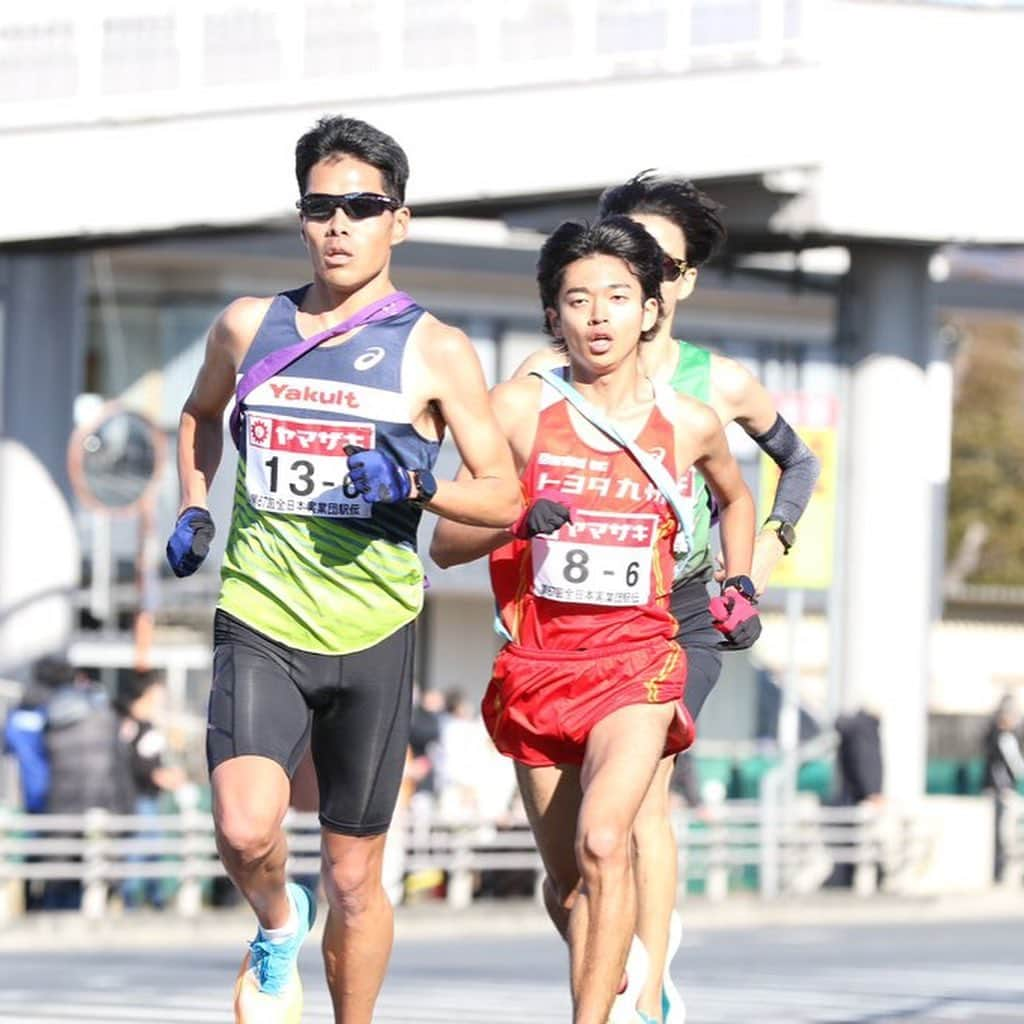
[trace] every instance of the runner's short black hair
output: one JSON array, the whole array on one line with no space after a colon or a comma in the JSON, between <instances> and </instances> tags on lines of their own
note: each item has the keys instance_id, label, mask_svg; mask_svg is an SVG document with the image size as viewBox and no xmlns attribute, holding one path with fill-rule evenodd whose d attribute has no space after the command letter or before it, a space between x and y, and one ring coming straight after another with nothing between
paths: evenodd
<instances>
[{"instance_id":1,"label":"runner's short black hair","mask_svg":"<svg viewBox=\"0 0 1024 1024\"><path fill-rule=\"evenodd\" d=\"M605 189L599 200L599 216L604 217L615 214L625 215L644 214L660 215L676 224L684 235L686 246L686 262L693 267L699 267L711 259L724 243L727 233L722 217L723 207L700 190L690 181L684 178L658 175L653 169L646 169L622 184Z\"/></svg>"},{"instance_id":2,"label":"runner's short black hair","mask_svg":"<svg viewBox=\"0 0 1024 1024\"><path fill-rule=\"evenodd\" d=\"M295 169L300 195L305 193L308 174L313 165L333 155L345 154L356 158L378 169L382 177L386 194L404 203L409 171L408 159L402 147L388 134L361 120L339 116L324 116L298 140L295 153Z\"/></svg>"},{"instance_id":3,"label":"runner's short black hair","mask_svg":"<svg viewBox=\"0 0 1024 1024\"><path fill-rule=\"evenodd\" d=\"M594 255L608 255L622 259L641 285L643 300L656 299L659 309L658 322L649 330L641 333L641 340L646 341L655 336L663 311L661 293L664 254L656 241L642 226L624 216L611 216L594 223L567 221L559 225L542 245L537 265L537 278L542 306L545 310L556 308L566 268L575 261ZM551 329L545 316L544 330L550 334Z\"/></svg>"}]
</instances>

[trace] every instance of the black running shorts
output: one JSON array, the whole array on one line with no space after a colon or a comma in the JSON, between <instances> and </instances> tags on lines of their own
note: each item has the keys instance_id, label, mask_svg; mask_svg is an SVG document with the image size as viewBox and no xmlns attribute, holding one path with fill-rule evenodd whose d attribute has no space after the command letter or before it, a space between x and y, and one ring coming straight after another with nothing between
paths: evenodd
<instances>
[{"instance_id":1,"label":"black running shorts","mask_svg":"<svg viewBox=\"0 0 1024 1024\"><path fill-rule=\"evenodd\" d=\"M714 627L710 613L707 581L709 574L703 573L684 582L672 590L670 608L680 627L676 639L686 652L688 669L687 680L683 701L695 723L705 701L721 675L722 653L718 646L723 637Z\"/></svg>"},{"instance_id":2,"label":"black running shorts","mask_svg":"<svg viewBox=\"0 0 1024 1024\"><path fill-rule=\"evenodd\" d=\"M321 824L330 831L353 836L375 835L388 831L405 767L410 725L414 638L414 623L410 623L369 649L345 655L326 655L295 650L261 634L220 609L215 615L213 681L208 708L207 759L210 772L228 759L254 754L276 760L291 778L310 742L319 787Z\"/></svg>"}]
</instances>

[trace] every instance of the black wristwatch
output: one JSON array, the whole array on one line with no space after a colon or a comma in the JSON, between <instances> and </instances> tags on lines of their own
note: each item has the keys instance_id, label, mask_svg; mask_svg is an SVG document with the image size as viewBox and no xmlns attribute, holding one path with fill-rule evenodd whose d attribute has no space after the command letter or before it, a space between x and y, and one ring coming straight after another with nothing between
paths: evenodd
<instances>
[{"instance_id":1,"label":"black wristwatch","mask_svg":"<svg viewBox=\"0 0 1024 1024\"><path fill-rule=\"evenodd\" d=\"M756 603L757 597L756 588L754 583L750 577L745 575L737 575L725 579L721 585L722 592L731 587L736 590L752 603Z\"/></svg>"},{"instance_id":2,"label":"black wristwatch","mask_svg":"<svg viewBox=\"0 0 1024 1024\"><path fill-rule=\"evenodd\" d=\"M784 554L788 554L795 543L796 537L794 525L785 521L769 519L764 524L766 528L770 527L774 527L773 531L779 539L784 549Z\"/></svg>"},{"instance_id":3,"label":"black wristwatch","mask_svg":"<svg viewBox=\"0 0 1024 1024\"><path fill-rule=\"evenodd\" d=\"M421 508L429 503L437 493L437 482L434 476L428 469L414 469L409 472L417 491L416 496L409 499L410 504Z\"/></svg>"}]
</instances>

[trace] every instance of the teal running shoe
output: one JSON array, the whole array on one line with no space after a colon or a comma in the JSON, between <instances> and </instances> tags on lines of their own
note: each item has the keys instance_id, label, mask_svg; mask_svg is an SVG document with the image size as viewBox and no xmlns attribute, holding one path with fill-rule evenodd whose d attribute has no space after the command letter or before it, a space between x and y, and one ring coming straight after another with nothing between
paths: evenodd
<instances>
[{"instance_id":1,"label":"teal running shoe","mask_svg":"<svg viewBox=\"0 0 1024 1024\"><path fill-rule=\"evenodd\" d=\"M299 951L315 920L316 912L315 898L309 889L296 883L288 883L287 890L298 920L298 926L294 935L283 942L273 943L263 937L260 930L250 944L236 983L234 997L235 1020L241 1024L256 1024L266 1019L267 1003L272 1002L277 1008L272 1019L284 1021L300 1020L302 1004L302 990L297 969L297 959Z\"/></svg>"}]
</instances>

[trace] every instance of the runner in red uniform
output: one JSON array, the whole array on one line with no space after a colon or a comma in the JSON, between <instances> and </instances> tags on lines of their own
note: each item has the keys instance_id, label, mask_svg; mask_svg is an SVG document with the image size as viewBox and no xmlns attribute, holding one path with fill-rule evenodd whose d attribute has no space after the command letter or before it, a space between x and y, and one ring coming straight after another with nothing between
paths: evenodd
<instances>
[{"instance_id":1,"label":"runner in red uniform","mask_svg":"<svg viewBox=\"0 0 1024 1024\"><path fill-rule=\"evenodd\" d=\"M515 760L519 786L548 875L570 912L568 933L575 1024L605 1024L623 969L636 915L630 834L633 821L662 754L683 750L693 739L692 723L680 702L685 682L685 655L673 639L677 627L668 606L674 558L685 557L687 542L655 472L658 464L671 492L691 465L697 465L719 500L726 569L731 577L750 572L755 508L715 415L706 405L654 386L640 368L639 345L654 335L661 315L662 253L649 234L626 217L613 217L592 226L565 222L547 240L539 258L538 279L547 328L568 353L569 367L550 377L531 376L501 384L492 392L493 409L513 451L526 494L527 509L510 531L486 530L448 522L438 525L430 553L442 567L492 553L490 573L507 642L497 659L482 710L497 747ZM736 615L756 614L735 589L726 589ZM584 412L568 400L583 398Z\"/></svg>"}]
</instances>

